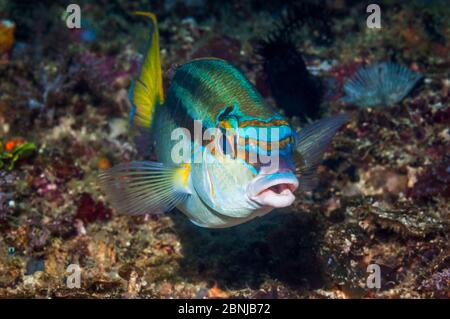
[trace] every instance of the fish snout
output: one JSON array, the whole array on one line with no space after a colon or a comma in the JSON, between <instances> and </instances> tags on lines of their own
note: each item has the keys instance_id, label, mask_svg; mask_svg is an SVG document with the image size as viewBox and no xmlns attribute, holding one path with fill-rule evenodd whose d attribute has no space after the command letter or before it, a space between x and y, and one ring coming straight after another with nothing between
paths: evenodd
<instances>
[{"instance_id":1,"label":"fish snout","mask_svg":"<svg viewBox=\"0 0 450 319\"><path fill-rule=\"evenodd\" d=\"M299 183L297 178L292 171L282 171L284 172L279 172L268 175L259 175L249 184L247 191L248 197L253 201L262 206L277 208L290 206L294 202L295 198L294 192L298 187Z\"/></svg>"},{"instance_id":2,"label":"fish snout","mask_svg":"<svg viewBox=\"0 0 450 319\"><path fill-rule=\"evenodd\" d=\"M278 173L287 172L287 173L295 171L295 165L290 157L282 156L273 156L269 162L265 164L260 164L259 171L259 175L269 175Z\"/></svg>"}]
</instances>

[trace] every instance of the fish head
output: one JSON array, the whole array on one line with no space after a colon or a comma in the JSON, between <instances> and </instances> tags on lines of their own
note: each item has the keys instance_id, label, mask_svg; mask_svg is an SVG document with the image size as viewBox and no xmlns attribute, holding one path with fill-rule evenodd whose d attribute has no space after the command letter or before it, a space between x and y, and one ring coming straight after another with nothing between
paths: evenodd
<instances>
[{"instance_id":1,"label":"fish head","mask_svg":"<svg viewBox=\"0 0 450 319\"><path fill-rule=\"evenodd\" d=\"M293 203L295 199L294 193L299 184L295 172L295 168L292 158L292 152L295 144L294 131L286 121L279 119L263 121L255 120L240 121L232 118L222 122L215 129L210 143L202 149L202 162L192 167L192 178L194 187L203 202L217 212L230 217L247 218L254 214L266 213L275 208L287 207Z\"/></svg>"}]
</instances>

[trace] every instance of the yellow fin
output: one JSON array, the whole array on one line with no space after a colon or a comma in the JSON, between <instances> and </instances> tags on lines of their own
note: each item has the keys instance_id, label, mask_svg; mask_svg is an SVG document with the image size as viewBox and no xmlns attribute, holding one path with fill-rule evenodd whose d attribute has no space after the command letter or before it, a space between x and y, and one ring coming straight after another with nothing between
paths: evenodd
<instances>
[{"instance_id":1,"label":"yellow fin","mask_svg":"<svg viewBox=\"0 0 450 319\"><path fill-rule=\"evenodd\" d=\"M131 94L132 109L130 115L132 124L147 128L151 126L153 114L156 107L164 103L164 98L162 72L161 65L158 28L157 19L154 14L149 12L136 11L132 14L149 17L152 20L153 28L151 35L150 45L138 78L134 83Z\"/></svg>"}]
</instances>

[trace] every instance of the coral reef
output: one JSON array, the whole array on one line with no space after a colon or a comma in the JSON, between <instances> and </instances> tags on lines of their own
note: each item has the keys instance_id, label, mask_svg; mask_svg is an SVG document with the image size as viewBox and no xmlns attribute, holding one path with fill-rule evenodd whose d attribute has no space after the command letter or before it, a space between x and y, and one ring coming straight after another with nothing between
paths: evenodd
<instances>
[{"instance_id":1,"label":"coral reef","mask_svg":"<svg viewBox=\"0 0 450 319\"><path fill-rule=\"evenodd\" d=\"M14 22L15 28L13 43L3 40L4 33L0 31L0 56L7 48L6 63L0 63L0 263L0 298L406 298L449 298L450 240L450 157L450 87L448 54L449 10L446 1L402 3L383 2L383 29L377 30L365 29L365 5L339 1L309 6L309 11L285 12L299 4L284 5L279 2L234 0L229 2L201 1L134 1L100 1L96 4L80 1L86 30L95 31L95 38L86 38L66 28L63 19L66 3L62 1L43 1L38 4L13 1L0 1L0 18ZM261 59L258 44L279 28L277 21L295 34L285 33L289 41L274 41L269 55L280 54L278 65L288 65L291 76L276 76L278 88L296 88L290 103L295 106L315 89L309 85L319 79L322 84L320 111L317 100L310 101L307 118L333 115L344 110L350 114L350 121L335 137L318 169L318 186L313 192L297 193L295 203L290 207L231 229L204 229L193 225L177 210L161 215L123 216L113 210L98 185L98 175L103 169L139 157L128 126L128 88L141 60L149 25L127 12L141 9L156 11L159 21L164 76L169 82L174 67L190 58L212 54L229 60L246 74L262 93L268 103L283 110L283 91L274 90ZM82 274L81 287L70 289L66 283L69 265L79 265ZM367 287L368 268L373 263L381 268L381 289ZM300 130L304 120L293 117L291 122ZM423 85L411 92L419 77L423 77ZM357 106L343 104L339 99L345 95L344 100ZM330 13L318 18L323 9ZM373 61L397 61L382 64Z\"/></svg>"}]
</instances>

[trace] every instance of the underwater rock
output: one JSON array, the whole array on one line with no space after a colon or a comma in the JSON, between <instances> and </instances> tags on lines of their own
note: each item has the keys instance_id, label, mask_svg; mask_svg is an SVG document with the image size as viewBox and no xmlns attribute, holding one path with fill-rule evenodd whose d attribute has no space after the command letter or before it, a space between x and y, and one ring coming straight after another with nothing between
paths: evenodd
<instances>
[{"instance_id":1,"label":"underwater rock","mask_svg":"<svg viewBox=\"0 0 450 319\"><path fill-rule=\"evenodd\" d=\"M126 65L127 69L123 69L119 62L120 58L118 56L110 55L100 55L90 52L80 55L80 61L86 73L86 80L96 88L95 81L101 81L96 85L112 86L117 79L119 78L133 75L136 71L138 66L137 61L130 58Z\"/></svg>"},{"instance_id":2,"label":"underwater rock","mask_svg":"<svg viewBox=\"0 0 450 319\"><path fill-rule=\"evenodd\" d=\"M388 231L398 235L403 238L424 238L428 235L436 234L440 232L444 232L449 229L449 225L442 220L437 213L431 214L422 210L414 205L405 203L402 207L393 207L395 208L385 207L377 202L372 205L363 205L354 208L353 213L359 220L360 227L370 234L374 234L381 230Z\"/></svg>"},{"instance_id":3,"label":"underwater rock","mask_svg":"<svg viewBox=\"0 0 450 319\"><path fill-rule=\"evenodd\" d=\"M90 194L86 193L82 193L78 201L78 206L76 214L74 219L79 219L86 223L90 223L96 221L96 220L105 221L109 220L112 216L112 210L106 206L102 201L95 202L92 198Z\"/></svg>"},{"instance_id":4,"label":"underwater rock","mask_svg":"<svg viewBox=\"0 0 450 319\"><path fill-rule=\"evenodd\" d=\"M15 185L17 181L17 177L12 173L0 170L0 225L5 224L13 218L14 212L17 205L17 189Z\"/></svg>"},{"instance_id":5,"label":"underwater rock","mask_svg":"<svg viewBox=\"0 0 450 319\"><path fill-rule=\"evenodd\" d=\"M40 221L32 220L31 221L29 225L28 238L29 239L28 244L30 249L33 250L42 250L43 247L45 247L50 236L50 231L44 223Z\"/></svg>"},{"instance_id":6,"label":"underwater rock","mask_svg":"<svg viewBox=\"0 0 450 319\"><path fill-rule=\"evenodd\" d=\"M125 280L129 280L133 273L135 273L140 277L142 277L144 273L144 272L142 269L131 264L125 264L121 266L118 271L119 276Z\"/></svg>"},{"instance_id":7,"label":"underwater rock","mask_svg":"<svg viewBox=\"0 0 450 319\"><path fill-rule=\"evenodd\" d=\"M324 269L325 277L328 283L335 286L344 293L345 297L351 296L356 297L360 297L364 295L364 287L366 275L366 266L363 260L365 254L364 247L369 239L367 235L354 223L339 223L328 228L325 232L323 242L320 247L320 255Z\"/></svg>"},{"instance_id":8,"label":"underwater rock","mask_svg":"<svg viewBox=\"0 0 450 319\"><path fill-rule=\"evenodd\" d=\"M26 268L26 275L33 275L35 272L40 271L44 271L45 267L44 261L39 259L35 259L31 258L27 263Z\"/></svg>"},{"instance_id":9,"label":"underwater rock","mask_svg":"<svg viewBox=\"0 0 450 319\"><path fill-rule=\"evenodd\" d=\"M29 183L31 187L38 195L43 197L47 200L51 202L61 200L61 193L57 185L54 180L54 176L47 172L41 173L34 173L31 177L30 175Z\"/></svg>"},{"instance_id":10,"label":"underwater rock","mask_svg":"<svg viewBox=\"0 0 450 319\"><path fill-rule=\"evenodd\" d=\"M80 179L83 177L83 172L71 159L67 158L60 158L58 155L57 160L53 166L53 170L55 175L59 180L57 181L60 183L68 182L71 178Z\"/></svg>"},{"instance_id":11,"label":"underwater rock","mask_svg":"<svg viewBox=\"0 0 450 319\"><path fill-rule=\"evenodd\" d=\"M390 106L402 100L414 87L422 77L422 75L403 66L392 62L382 62L373 64L359 69L354 76L344 82L344 88L345 96L340 99L344 103L354 104L360 107L371 107Z\"/></svg>"},{"instance_id":12,"label":"underwater rock","mask_svg":"<svg viewBox=\"0 0 450 319\"><path fill-rule=\"evenodd\" d=\"M408 176L406 174L384 166L375 166L370 168L366 171L361 172L361 176L364 183L364 194L367 195L383 194L387 195L387 193L395 195L398 195L406 193L408 180Z\"/></svg>"},{"instance_id":13,"label":"underwater rock","mask_svg":"<svg viewBox=\"0 0 450 319\"><path fill-rule=\"evenodd\" d=\"M1 188L0 190L0 223L4 221L8 220L9 216L12 214L10 209L11 205L10 203L13 202L13 193L7 193L1 192Z\"/></svg>"},{"instance_id":14,"label":"underwater rock","mask_svg":"<svg viewBox=\"0 0 450 319\"><path fill-rule=\"evenodd\" d=\"M76 228L77 224L73 222L73 216L68 212L64 214L59 215L55 218L51 220L47 226L50 231L52 236L59 237L66 239L71 237L77 234L77 230Z\"/></svg>"},{"instance_id":15,"label":"underwater rock","mask_svg":"<svg viewBox=\"0 0 450 319\"><path fill-rule=\"evenodd\" d=\"M95 281L90 285L88 289L91 291L98 293L103 293L116 294L120 293L123 289L123 285L122 282L118 281L100 280L96 280L98 281Z\"/></svg>"},{"instance_id":16,"label":"underwater rock","mask_svg":"<svg viewBox=\"0 0 450 319\"><path fill-rule=\"evenodd\" d=\"M109 138L113 139L113 140L118 138L120 136L125 135L128 133L129 127L129 121L121 118L113 118L108 123L110 131Z\"/></svg>"},{"instance_id":17,"label":"underwater rock","mask_svg":"<svg viewBox=\"0 0 450 319\"><path fill-rule=\"evenodd\" d=\"M422 281L420 289L424 291L433 293L433 297L442 298L450 298L450 268L446 268L441 271L436 271L438 272L433 273L431 277Z\"/></svg>"},{"instance_id":18,"label":"underwater rock","mask_svg":"<svg viewBox=\"0 0 450 319\"><path fill-rule=\"evenodd\" d=\"M429 201L437 196L441 196L446 198L450 198L450 157L448 155L437 161L436 165L429 165L424 172L417 177L417 181L409 191L408 196L414 199L419 200Z\"/></svg>"},{"instance_id":19,"label":"underwater rock","mask_svg":"<svg viewBox=\"0 0 450 319\"><path fill-rule=\"evenodd\" d=\"M228 36L215 36L208 40L205 44L200 47L192 54L191 58L212 57L220 58L230 62L235 63L239 62L240 58L241 44L239 40Z\"/></svg>"},{"instance_id":20,"label":"underwater rock","mask_svg":"<svg viewBox=\"0 0 450 319\"><path fill-rule=\"evenodd\" d=\"M448 108L438 110L435 114L434 113L433 119L436 123L440 123L450 125L450 107L446 107Z\"/></svg>"},{"instance_id":21,"label":"underwater rock","mask_svg":"<svg viewBox=\"0 0 450 319\"><path fill-rule=\"evenodd\" d=\"M72 77L75 83L75 89L88 92L92 95L94 103L109 113L122 109L128 108L127 101L127 93L125 88L129 86L132 76L137 72L139 63L137 57L126 53L117 55L113 54L100 54L88 51L81 54L71 68L74 70Z\"/></svg>"}]
</instances>

